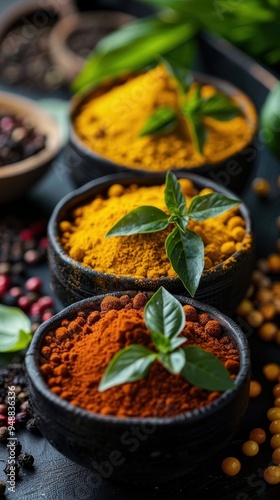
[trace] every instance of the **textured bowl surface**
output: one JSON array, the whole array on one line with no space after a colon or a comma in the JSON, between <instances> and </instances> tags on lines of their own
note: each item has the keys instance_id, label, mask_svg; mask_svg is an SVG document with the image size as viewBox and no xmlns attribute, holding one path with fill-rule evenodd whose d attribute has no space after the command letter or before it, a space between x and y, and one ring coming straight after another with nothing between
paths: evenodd
<instances>
[{"instance_id":1,"label":"textured bowl surface","mask_svg":"<svg viewBox=\"0 0 280 500\"><path fill-rule=\"evenodd\" d=\"M0 112L12 114L24 119L28 116L28 119L35 129L46 136L46 145L40 152L21 161L6 166L0 167L0 204L7 202L18 197L30 188L47 170L51 163L58 154L62 146L63 142L62 133L58 125L53 118L31 99L24 98L8 92L0 92Z\"/></svg>"},{"instance_id":2,"label":"textured bowl surface","mask_svg":"<svg viewBox=\"0 0 280 500\"><path fill-rule=\"evenodd\" d=\"M80 186L92 180L105 175L123 172L141 176L154 175L154 173L146 169L137 169L122 165L106 158L94 151L84 144L77 134L73 126L73 119L79 113L79 109L83 102L92 96L103 93L113 87L114 82L123 83L124 79L119 78L110 83L106 83L101 87L89 92L84 96L74 96L72 102L70 122L71 122L69 142L65 150L65 159L71 176L76 185ZM238 193L242 191L254 167L255 149L250 140L247 145L234 155L226 157L224 161L218 163L208 164L180 169L181 171L193 173L207 177ZM251 138L252 141L257 127L257 114L254 106L248 96L231 84L225 81L212 76L196 73L195 77L198 82L211 84L227 95L237 97L238 103L247 119L252 131Z\"/></svg>"},{"instance_id":3,"label":"textured bowl surface","mask_svg":"<svg viewBox=\"0 0 280 500\"><path fill-rule=\"evenodd\" d=\"M49 263L52 285L58 297L65 306L91 296L112 291L125 290L137 290L156 291L161 285L172 293L189 295L179 278L139 279L102 273L89 269L71 258L61 246L59 240L59 223L66 218L74 208L89 201L98 194L106 194L109 186L117 182L127 186L135 182L141 185L149 185L164 184L165 174L159 174L153 177L142 178L120 174L115 174L94 181L64 197L56 207L51 217L48 228L49 242ZM254 249L253 245L247 252L235 252L233 261L224 268L222 263L209 271L203 273L195 298L200 301L212 305L224 313L231 314L244 296L249 286L253 267ZM195 185L201 188L208 186L234 199L234 194L218 185L212 181L196 175L176 172L177 176L191 179ZM250 216L246 207L243 203L240 207L240 211L246 222L247 233L252 234Z\"/></svg>"},{"instance_id":4,"label":"textured bowl surface","mask_svg":"<svg viewBox=\"0 0 280 500\"><path fill-rule=\"evenodd\" d=\"M44 337L64 319L73 317L80 311L98 310L103 296L93 297L70 306L40 326L34 336L26 356L26 364L31 400L34 412L38 416L40 429L47 439L62 453L74 461L97 472L96 481L102 481L102 478L129 481L142 481L167 480L185 473L204 460L211 458L213 454L224 446L232 436L244 415L248 403L249 393L250 365L249 349L246 337L234 322L213 308L188 298L177 296L182 304L191 304L201 312L206 312L214 319L219 321L226 335L230 337L236 345L240 355L240 369L235 382L237 390L225 392L212 403L200 409L170 418L121 418L92 413L74 406L51 392L43 379L40 370L40 350ZM127 292L118 292L118 297ZM128 292L132 296L138 292Z\"/></svg>"}]
</instances>

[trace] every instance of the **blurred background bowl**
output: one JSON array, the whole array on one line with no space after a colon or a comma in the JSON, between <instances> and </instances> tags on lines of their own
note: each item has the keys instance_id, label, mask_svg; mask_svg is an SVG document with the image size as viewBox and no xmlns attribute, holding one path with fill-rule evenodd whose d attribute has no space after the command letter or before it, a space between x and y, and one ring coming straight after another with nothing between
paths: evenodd
<instances>
[{"instance_id":1,"label":"blurred background bowl","mask_svg":"<svg viewBox=\"0 0 280 500\"><path fill-rule=\"evenodd\" d=\"M249 349L246 337L233 321L211 307L184 297L177 297L183 305L190 304L200 312L208 313L212 319L218 320L222 327L225 335L229 336L238 349L240 360L240 369L235 381L236 391L227 390L210 404L198 409L174 417L162 418L121 418L114 416L96 414L74 406L53 393L48 387L43 378L40 369L40 351L45 336L59 325L63 319L71 319L81 311L98 310L103 296L98 296L71 305L41 325L35 333L25 359L31 402L42 433L56 449L75 462L102 474L96 476L96 480L101 479L116 479L128 482L141 481L141 483L159 480L164 481L182 475L204 460L212 459L213 454L223 447L233 435L245 413L249 397L250 361ZM141 441L136 450L131 450L133 436L132 431L134 427L142 430L148 439ZM113 452L124 459L122 464L115 465L110 462ZM113 294L119 297L126 292ZM128 292L133 297L137 292Z\"/></svg>"},{"instance_id":2,"label":"blurred background bowl","mask_svg":"<svg viewBox=\"0 0 280 500\"><path fill-rule=\"evenodd\" d=\"M65 81L69 84L76 78L82 69L86 58L90 52L101 38L125 24L130 22L136 18L122 12L114 11L89 11L91 12L75 13L68 16L61 18L55 25L50 34L49 43L50 52L55 65L59 67Z\"/></svg>"},{"instance_id":3,"label":"blurred background bowl","mask_svg":"<svg viewBox=\"0 0 280 500\"><path fill-rule=\"evenodd\" d=\"M104 273L90 269L71 258L61 245L59 226L60 222L69 218L73 209L90 202L96 195L102 195L106 197L108 189L112 184L119 183L125 186L136 184L140 186L162 185L165 181L165 174L160 174L156 176L138 177L122 174L114 174L93 181L64 197L58 204L53 212L48 225L49 247L49 264L52 286L57 296L65 306L85 298L102 293L112 292L120 290L135 290L156 291L161 285L172 293L190 296L178 277L171 278L165 277L157 279L143 278L135 278ZM207 303L226 313L231 314L244 297L250 284L254 260L254 245L252 240L252 246L248 250L235 252L227 266L222 263L203 273L195 298L203 303ZM214 182L194 174L176 172L177 178L189 178L199 190L207 186L234 199L233 193ZM246 220L246 232L253 237L250 217L247 207L242 203L239 208L241 216Z\"/></svg>"},{"instance_id":4,"label":"blurred background bowl","mask_svg":"<svg viewBox=\"0 0 280 500\"><path fill-rule=\"evenodd\" d=\"M255 149L253 144L253 140L257 127L257 114L254 106L250 98L235 86L224 80L208 75L194 73L194 79L200 83L212 85L225 94L230 97L234 97L246 118L250 127L251 133L250 139L246 145L234 155L228 156L221 162L177 169L180 171L193 173L207 177L238 193L243 190L249 177L252 173L254 166L252 159L254 157ZM75 118L86 101L105 93L115 86L125 83L128 77L121 77L105 83L81 96L77 95L72 98L70 118L70 138L65 150L65 156L70 174L76 186L80 186L92 180L105 175L123 172L141 176L154 175L155 172L142 168L134 168L122 165L104 157L93 150L85 144L76 132L73 123ZM250 162L248 159L249 154Z\"/></svg>"},{"instance_id":5,"label":"blurred background bowl","mask_svg":"<svg viewBox=\"0 0 280 500\"><path fill-rule=\"evenodd\" d=\"M61 129L53 118L36 104L36 102L26 98L20 97L12 93L4 92L0 92L0 113L7 113L15 116L23 120L28 119L28 123L32 124L35 130L46 136L45 147L37 153L21 161L5 166L0 166L0 204L2 204L15 199L26 192L37 181L42 177L58 154L63 144L63 139Z\"/></svg>"}]
</instances>

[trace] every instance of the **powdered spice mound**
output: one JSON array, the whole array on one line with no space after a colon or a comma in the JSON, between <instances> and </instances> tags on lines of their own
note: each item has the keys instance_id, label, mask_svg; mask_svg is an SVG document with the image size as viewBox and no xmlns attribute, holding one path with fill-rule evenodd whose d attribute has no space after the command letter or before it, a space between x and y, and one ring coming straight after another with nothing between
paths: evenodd
<instances>
[{"instance_id":1,"label":"powdered spice mound","mask_svg":"<svg viewBox=\"0 0 280 500\"><path fill-rule=\"evenodd\" d=\"M178 94L174 80L168 73L164 66L160 65L143 74L139 75L120 86L116 86L102 95L89 97L81 105L74 120L74 127L79 137L87 147L118 164L137 169L145 169L152 172L211 164L220 162L241 150L249 143L254 133L254 126L245 116L240 115L228 121L219 121L209 117L204 117L203 122L207 129L207 138L203 151L203 156L199 153L193 143L191 132L184 119L179 119L175 129L171 132L140 137L139 134L149 118L157 108L168 107L176 110L178 106ZM201 91L203 97L208 98L218 92L212 85L203 85ZM255 111L252 104L248 101L247 106L248 115L255 118ZM232 100L234 104L239 104L238 96L233 96Z\"/></svg>"},{"instance_id":2,"label":"powdered spice mound","mask_svg":"<svg viewBox=\"0 0 280 500\"><path fill-rule=\"evenodd\" d=\"M167 212L164 197L164 185L146 186L141 187L134 184L126 188L119 184L113 184L109 189L106 197L97 196L89 203L78 207L70 214L68 218L60 222L60 240L63 247L72 258L90 269L119 276L156 279L163 277L176 277L176 273L172 267L165 251L165 238L171 232L170 228L155 233L107 238L105 236L115 223L132 210L145 205L151 205ZM234 208L217 217L208 219L202 222L190 220L188 228L201 236L204 244L204 271L209 270L222 262L228 262L235 251L247 251L251 246L252 242L251 235L247 233L245 220L240 215L238 208ZM194 195L204 195L214 192L209 188L198 190L189 179L179 179L188 207Z\"/></svg>"},{"instance_id":3,"label":"powdered spice mound","mask_svg":"<svg viewBox=\"0 0 280 500\"><path fill-rule=\"evenodd\" d=\"M132 299L125 295L120 298L108 297L102 301L100 310L87 313L81 312L71 321L64 319L58 327L47 334L41 349L41 371L51 391L74 405L96 413L126 417L168 417L183 413L209 404L219 396L220 392L209 392L189 384L183 376L170 374L158 361L153 363L146 378L135 382L120 385L99 393L98 386L106 367L116 352L132 344L141 344L153 350L150 335L144 323L143 309L147 300L145 294L139 293ZM196 345L210 352L222 361L234 380L239 369L239 355L236 347L222 329L219 323L204 313L200 314L191 306L184 306L186 323L181 335L186 337L188 345Z\"/></svg>"}]
</instances>

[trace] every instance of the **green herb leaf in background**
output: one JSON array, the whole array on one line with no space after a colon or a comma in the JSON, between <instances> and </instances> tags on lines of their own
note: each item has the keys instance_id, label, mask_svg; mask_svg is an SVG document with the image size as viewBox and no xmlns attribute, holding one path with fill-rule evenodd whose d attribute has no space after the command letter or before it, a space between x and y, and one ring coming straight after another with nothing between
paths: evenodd
<instances>
[{"instance_id":1,"label":"green herb leaf in background","mask_svg":"<svg viewBox=\"0 0 280 500\"><path fill-rule=\"evenodd\" d=\"M189 69L185 67L180 65L166 55L166 56L160 58L161 62L165 65L167 69L169 74L175 79L180 89L182 94L185 94L190 88L190 86L193 82L193 76Z\"/></svg>"},{"instance_id":2,"label":"green herb leaf in background","mask_svg":"<svg viewBox=\"0 0 280 500\"><path fill-rule=\"evenodd\" d=\"M160 231L166 228L169 224L168 220L169 216L159 209L155 207L151 206L143 206L133 210L117 222L107 233L106 237L113 236L126 236L134 234L155 232Z\"/></svg>"},{"instance_id":3,"label":"green herb leaf in background","mask_svg":"<svg viewBox=\"0 0 280 500\"><path fill-rule=\"evenodd\" d=\"M147 135L158 133L168 133L172 131L176 127L177 121L177 113L174 109L166 107L158 107L155 111L148 119L144 126L141 130L139 134L140 137Z\"/></svg>"},{"instance_id":4,"label":"green herb leaf in background","mask_svg":"<svg viewBox=\"0 0 280 500\"><path fill-rule=\"evenodd\" d=\"M204 145L206 141L207 133L205 128L200 118L197 114L190 112L186 113L185 111L184 113L185 115L190 128L192 138L196 148L201 155L203 152Z\"/></svg>"},{"instance_id":5,"label":"green herb leaf in background","mask_svg":"<svg viewBox=\"0 0 280 500\"><path fill-rule=\"evenodd\" d=\"M203 101L200 108L200 112L203 116L207 116L215 119L219 121L226 121L230 120L240 114L241 112L240 108L231 101L228 97L221 93L218 93Z\"/></svg>"},{"instance_id":6,"label":"green herb leaf in background","mask_svg":"<svg viewBox=\"0 0 280 500\"><path fill-rule=\"evenodd\" d=\"M228 372L224 366L216 357L200 348L192 346L188 346L183 349L184 350L186 362L182 371L182 375L192 384L210 391L224 391L228 389L234 389L235 387L233 380L230 377Z\"/></svg>"},{"instance_id":7,"label":"green herb leaf in background","mask_svg":"<svg viewBox=\"0 0 280 500\"><path fill-rule=\"evenodd\" d=\"M133 382L142 378L146 377L147 374L151 365L157 357L157 354L141 345L133 345L133 344L116 353L108 365L100 382L98 390L101 392L106 390L114 386L130 382Z\"/></svg>"},{"instance_id":8,"label":"green herb leaf in background","mask_svg":"<svg viewBox=\"0 0 280 500\"><path fill-rule=\"evenodd\" d=\"M267 145L276 156L280 160L280 83L278 83L268 95L262 109L260 117L261 130L265 130L265 134L263 134L263 139Z\"/></svg>"},{"instance_id":9,"label":"green herb leaf in background","mask_svg":"<svg viewBox=\"0 0 280 500\"><path fill-rule=\"evenodd\" d=\"M88 88L98 85L104 80L110 79L125 73L140 69L158 60L158 54L165 54L182 45L193 38L196 33L196 28L185 20L181 21L180 15L170 11L167 15L158 17L157 15L137 20L122 27L118 30L101 39L87 59L83 69L74 82L72 86L74 92L85 92ZM193 55L193 49L188 56L192 59Z\"/></svg>"},{"instance_id":10,"label":"green herb leaf in background","mask_svg":"<svg viewBox=\"0 0 280 500\"><path fill-rule=\"evenodd\" d=\"M29 344L32 338L31 331L31 322L21 309L14 307L0 305L0 352L12 352L22 350L26 348Z\"/></svg>"},{"instance_id":11,"label":"green herb leaf in background","mask_svg":"<svg viewBox=\"0 0 280 500\"><path fill-rule=\"evenodd\" d=\"M185 316L181 305L165 288L161 287L151 298L145 306L144 315L146 326L151 332L162 333L165 337L170 338L177 337L182 330L185 323Z\"/></svg>"},{"instance_id":12,"label":"green herb leaf in background","mask_svg":"<svg viewBox=\"0 0 280 500\"><path fill-rule=\"evenodd\" d=\"M166 253L173 268L192 297L194 296L198 287L204 266L204 245L200 236L194 232L187 229L185 233L182 233L177 226L168 236L165 243Z\"/></svg>"}]
</instances>

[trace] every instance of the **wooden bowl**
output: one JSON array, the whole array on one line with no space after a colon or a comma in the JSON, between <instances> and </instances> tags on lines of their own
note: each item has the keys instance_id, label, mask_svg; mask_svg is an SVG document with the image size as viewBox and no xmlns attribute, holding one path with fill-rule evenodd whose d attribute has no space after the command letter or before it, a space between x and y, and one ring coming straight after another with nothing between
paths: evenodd
<instances>
[{"instance_id":1,"label":"wooden bowl","mask_svg":"<svg viewBox=\"0 0 280 500\"><path fill-rule=\"evenodd\" d=\"M96 31L96 43L104 36L117 29L124 24L132 21L134 17L122 12L114 11L90 11L92 12L74 13L59 20L52 30L49 39L49 45L50 51L54 64L60 68L66 82L71 83L78 75L82 69L85 59L71 49L66 41L72 33L83 28L92 28L93 31Z\"/></svg>"},{"instance_id":2,"label":"wooden bowl","mask_svg":"<svg viewBox=\"0 0 280 500\"><path fill-rule=\"evenodd\" d=\"M59 325L63 319L71 320L78 312L98 310L104 295L76 302L42 324L35 333L25 358L32 406L43 434L57 450L75 462L88 468L95 472L95 476L98 486L105 480L120 480L126 482L138 481L142 482L165 481L173 479L186 473L203 461L211 460L214 453L224 447L233 435L245 413L249 397L250 365L250 354L246 336L234 322L212 307L185 297L176 296L183 305L188 304L194 306L200 313L206 313L221 324L224 332L236 346L239 352L240 368L235 380L236 390L227 390L211 403L201 408L175 416L162 418L156 417L119 417L94 413L75 406L53 393L47 385L40 370L40 352L45 336ZM132 447L134 427L143 431L148 439L136 440L137 446ZM111 462L110 459L116 451L122 459L119 463ZM133 296L138 293L126 291L113 294L119 297L124 294Z\"/></svg>"},{"instance_id":3,"label":"wooden bowl","mask_svg":"<svg viewBox=\"0 0 280 500\"><path fill-rule=\"evenodd\" d=\"M63 144L63 138L61 129L53 118L31 99L20 97L12 93L4 92L0 92L0 112L6 112L24 119L28 119L35 129L46 136L46 143L44 148L37 153L21 161L6 166L0 167L0 205L17 198L28 190L47 170L51 163L58 154Z\"/></svg>"},{"instance_id":4,"label":"wooden bowl","mask_svg":"<svg viewBox=\"0 0 280 500\"><path fill-rule=\"evenodd\" d=\"M256 110L250 98L240 90L228 82L210 75L194 73L195 81L213 86L226 95L235 98L249 125L251 132L249 142L234 154L229 155L222 161L218 163L206 163L199 166L195 165L173 170L201 175L210 179L237 193L242 193L248 179L252 173L254 166L255 148L253 144L253 139L256 132L258 120ZM120 173L131 174L142 176L154 175L158 172L149 170L144 167L134 168L114 162L98 153L85 144L76 132L74 125L74 120L84 103L96 96L102 95L117 85L123 85L131 75L117 78L88 91L83 95L76 95L72 98L70 114L70 138L65 150L65 156L71 177L77 187L105 175Z\"/></svg>"}]
</instances>

